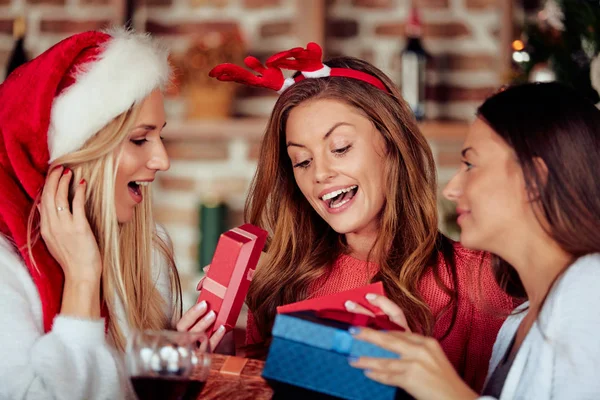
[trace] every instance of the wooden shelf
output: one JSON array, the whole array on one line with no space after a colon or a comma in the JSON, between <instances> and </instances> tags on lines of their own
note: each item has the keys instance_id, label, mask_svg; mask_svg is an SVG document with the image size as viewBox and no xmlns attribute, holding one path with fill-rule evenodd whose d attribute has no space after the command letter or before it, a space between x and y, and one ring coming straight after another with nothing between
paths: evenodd
<instances>
[{"instance_id":1,"label":"wooden shelf","mask_svg":"<svg viewBox=\"0 0 600 400\"><path fill-rule=\"evenodd\" d=\"M240 137L256 141L260 141L264 133L268 119L262 118L232 118L221 120L202 120L170 123L165 127L164 136L167 140L189 140L200 139L204 140L217 139L231 139ZM425 121L419 124L421 130L426 137L430 140L442 141L447 140L455 141L464 139L468 129L468 123L457 121Z\"/></svg>"},{"instance_id":2,"label":"wooden shelf","mask_svg":"<svg viewBox=\"0 0 600 400\"><path fill-rule=\"evenodd\" d=\"M163 132L164 137L168 140L201 139L210 139L214 138L227 139L242 137L255 140L260 140L264 133L267 122L267 118L231 118L231 119L187 121L168 123Z\"/></svg>"},{"instance_id":3,"label":"wooden shelf","mask_svg":"<svg viewBox=\"0 0 600 400\"><path fill-rule=\"evenodd\" d=\"M430 121L426 121L419 123L419 128L426 138L430 140L443 141L447 140L452 141L462 141L466 136L469 126L469 122L459 121L442 121L432 120Z\"/></svg>"}]
</instances>

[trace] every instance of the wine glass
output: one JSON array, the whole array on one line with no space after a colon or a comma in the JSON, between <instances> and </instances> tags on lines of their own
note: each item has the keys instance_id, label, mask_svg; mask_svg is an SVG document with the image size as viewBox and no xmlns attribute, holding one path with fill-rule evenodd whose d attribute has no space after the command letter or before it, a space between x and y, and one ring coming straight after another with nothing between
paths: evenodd
<instances>
[{"instance_id":1,"label":"wine glass","mask_svg":"<svg viewBox=\"0 0 600 400\"><path fill-rule=\"evenodd\" d=\"M203 388L210 371L210 347L208 337L202 332L182 332L166 330L154 331L148 330L135 332L128 343L126 351L126 367L133 387L139 400L165 399L170 400L196 400Z\"/></svg>"}]
</instances>

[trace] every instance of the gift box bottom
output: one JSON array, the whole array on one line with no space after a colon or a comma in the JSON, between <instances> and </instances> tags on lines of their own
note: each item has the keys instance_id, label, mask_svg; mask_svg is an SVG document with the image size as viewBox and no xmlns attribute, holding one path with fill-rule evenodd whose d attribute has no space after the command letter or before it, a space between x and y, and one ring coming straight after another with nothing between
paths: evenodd
<instances>
[{"instance_id":1,"label":"gift box bottom","mask_svg":"<svg viewBox=\"0 0 600 400\"><path fill-rule=\"evenodd\" d=\"M315 400L343 400L342 398L314 391L289 384L267 379L268 384L273 390L273 396L271 400L308 400L306 399Z\"/></svg>"},{"instance_id":2,"label":"gift box bottom","mask_svg":"<svg viewBox=\"0 0 600 400\"><path fill-rule=\"evenodd\" d=\"M262 376L269 381L279 399L287 399L299 390L293 390L291 386L298 386L303 389L328 395L330 397L319 397L325 399L334 399L339 398L351 400L391 400L408 399L412 398L402 390L375 382L366 377L362 370L351 367L348 363L348 356L331 351L327 351L296 342L274 337L270 346L269 353ZM296 398L317 398L317 394ZM288 395L282 397L284 393Z\"/></svg>"}]
</instances>

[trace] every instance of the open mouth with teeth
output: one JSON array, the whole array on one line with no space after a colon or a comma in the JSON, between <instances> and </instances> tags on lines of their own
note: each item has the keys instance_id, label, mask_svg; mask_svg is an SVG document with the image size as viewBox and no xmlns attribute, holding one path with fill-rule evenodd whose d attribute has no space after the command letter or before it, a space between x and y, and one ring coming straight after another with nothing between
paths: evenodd
<instances>
[{"instance_id":1,"label":"open mouth with teeth","mask_svg":"<svg viewBox=\"0 0 600 400\"><path fill-rule=\"evenodd\" d=\"M321 199L327 204L329 208L335 209L340 207L352 200L356 194L358 190L358 185L354 185L346 188L337 190L324 195Z\"/></svg>"},{"instance_id":2,"label":"open mouth with teeth","mask_svg":"<svg viewBox=\"0 0 600 400\"><path fill-rule=\"evenodd\" d=\"M137 200L142 198L141 187L144 186L148 186L150 182L145 181L133 181L128 183L129 192L133 194L135 199Z\"/></svg>"}]
</instances>

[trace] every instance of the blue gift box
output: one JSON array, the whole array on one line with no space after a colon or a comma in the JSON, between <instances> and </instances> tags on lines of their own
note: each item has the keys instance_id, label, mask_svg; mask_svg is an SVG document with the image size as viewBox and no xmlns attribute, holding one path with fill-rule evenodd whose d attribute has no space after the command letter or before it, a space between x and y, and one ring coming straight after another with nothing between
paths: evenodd
<instances>
[{"instance_id":1,"label":"blue gift box","mask_svg":"<svg viewBox=\"0 0 600 400\"><path fill-rule=\"evenodd\" d=\"M317 317L313 312L298 312L287 314L277 314L272 332L273 338L262 375L265 379L275 381L350 400L388 400L397 399L397 392L404 392L396 388L373 381L365 376L363 370L351 367L348 362L348 357L353 356L357 357L364 356L383 358L399 358L397 354L390 352L370 343L354 339L348 331L350 324Z\"/></svg>"}]
</instances>

